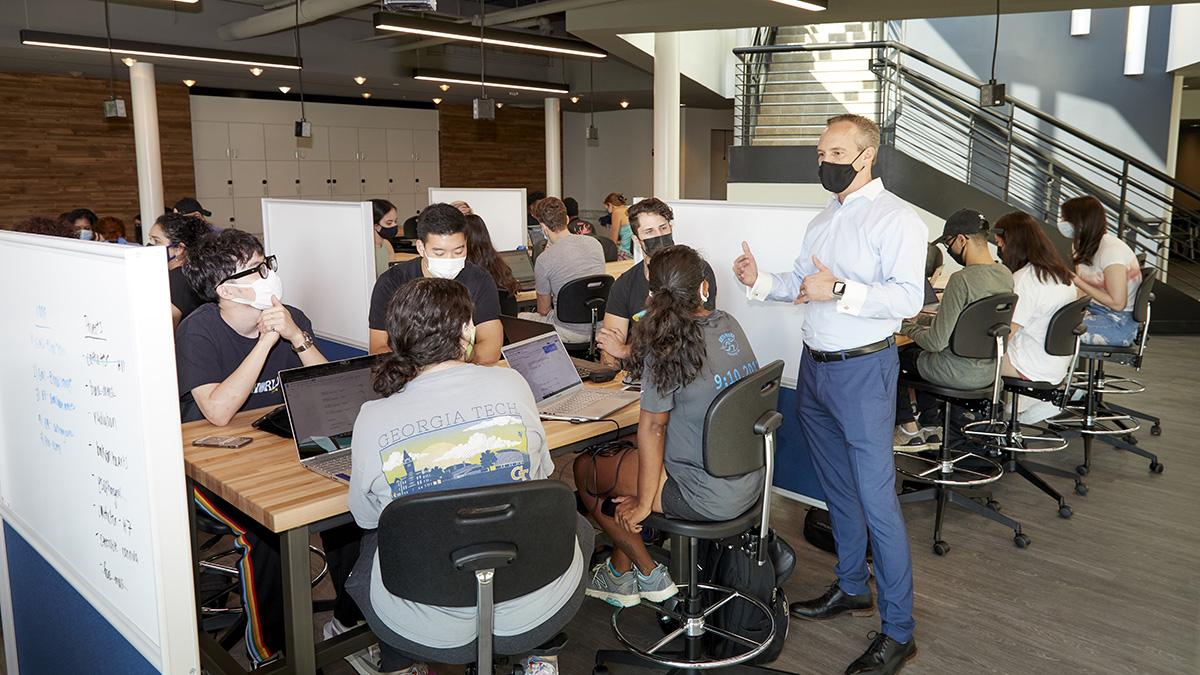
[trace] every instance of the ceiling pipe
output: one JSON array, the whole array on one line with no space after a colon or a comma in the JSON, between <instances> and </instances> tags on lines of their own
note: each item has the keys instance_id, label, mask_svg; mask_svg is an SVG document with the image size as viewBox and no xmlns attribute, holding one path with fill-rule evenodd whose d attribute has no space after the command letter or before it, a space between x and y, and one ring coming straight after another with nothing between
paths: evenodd
<instances>
[{"instance_id":1,"label":"ceiling pipe","mask_svg":"<svg viewBox=\"0 0 1200 675\"><path fill-rule=\"evenodd\" d=\"M484 26L510 25L538 19L552 14L612 3L617 0L547 0L547 1L507 10L488 12L485 18ZM446 44L453 41L439 38L430 38L408 43L392 48L391 52L404 52ZM468 23L479 26L479 16L455 22L462 24Z\"/></svg>"},{"instance_id":2,"label":"ceiling pipe","mask_svg":"<svg viewBox=\"0 0 1200 675\"><path fill-rule=\"evenodd\" d=\"M288 3L287 6L255 16L228 23L218 27L217 36L224 40L237 40L251 38L294 28L297 20L295 3ZM366 5L376 4L368 0L301 0L299 11L299 20L301 25L306 24Z\"/></svg>"}]
</instances>

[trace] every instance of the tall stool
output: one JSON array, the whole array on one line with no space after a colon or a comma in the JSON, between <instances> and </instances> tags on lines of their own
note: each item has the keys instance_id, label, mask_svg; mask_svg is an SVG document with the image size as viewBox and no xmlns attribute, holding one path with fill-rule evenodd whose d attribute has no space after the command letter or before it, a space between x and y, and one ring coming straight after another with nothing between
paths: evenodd
<instances>
[{"instance_id":1,"label":"tall stool","mask_svg":"<svg viewBox=\"0 0 1200 675\"><path fill-rule=\"evenodd\" d=\"M1002 415L1000 362L1017 298L1013 292L991 296L972 302L963 309L952 332L949 347L957 357L996 360L992 386L967 390L943 386L918 379L901 379L900 385L930 394L943 403L943 430L941 444L935 457L899 452L894 453L897 472L909 479L930 485L924 489L899 495L902 504L932 501L936 503L932 551L939 556L947 554L950 548L941 535L946 504L950 504L1013 529L1013 543L1019 548L1026 548L1031 542L1017 521L999 513L998 503L989 495L970 495L960 490L977 488L998 481L1005 472L1000 464L973 450L960 451L951 447L950 439L952 408L958 407L980 415L983 419L962 426L961 431L968 440L989 443L1006 427ZM977 498L986 499L986 506L977 502Z\"/></svg>"}]
</instances>

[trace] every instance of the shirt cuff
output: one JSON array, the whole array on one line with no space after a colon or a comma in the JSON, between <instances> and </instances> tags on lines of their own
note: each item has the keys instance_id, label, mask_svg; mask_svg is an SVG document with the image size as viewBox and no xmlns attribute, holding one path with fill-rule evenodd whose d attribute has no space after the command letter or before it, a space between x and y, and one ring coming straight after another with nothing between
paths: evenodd
<instances>
[{"instance_id":1,"label":"shirt cuff","mask_svg":"<svg viewBox=\"0 0 1200 675\"><path fill-rule=\"evenodd\" d=\"M859 316L866 301L869 289L868 285L859 282L848 280L844 280L845 288L842 298L838 300L836 309L838 313L849 314L853 316Z\"/></svg>"},{"instance_id":2,"label":"shirt cuff","mask_svg":"<svg viewBox=\"0 0 1200 675\"><path fill-rule=\"evenodd\" d=\"M765 301L768 297L773 287L773 276L770 274L760 273L756 281L753 286L747 288L746 294L747 300L758 301Z\"/></svg>"}]
</instances>

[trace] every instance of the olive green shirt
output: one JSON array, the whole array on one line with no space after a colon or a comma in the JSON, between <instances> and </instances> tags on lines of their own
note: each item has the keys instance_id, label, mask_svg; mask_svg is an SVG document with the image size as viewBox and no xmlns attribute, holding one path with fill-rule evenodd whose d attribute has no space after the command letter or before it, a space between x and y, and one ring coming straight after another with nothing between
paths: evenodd
<instances>
[{"instance_id":1,"label":"olive green shirt","mask_svg":"<svg viewBox=\"0 0 1200 675\"><path fill-rule=\"evenodd\" d=\"M995 373L996 359L975 359L960 357L952 353L949 346L951 337L960 314L967 305L983 298L1000 293L1012 293L1014 285L1012 274L1003 264L969 265L949 277L938 311L927 327L906 322L900 333L909 336L923 350L918 359L918 367L921 377L936 384L964 389L985 387L992 384Z\"/></svg>"}]
</instances>

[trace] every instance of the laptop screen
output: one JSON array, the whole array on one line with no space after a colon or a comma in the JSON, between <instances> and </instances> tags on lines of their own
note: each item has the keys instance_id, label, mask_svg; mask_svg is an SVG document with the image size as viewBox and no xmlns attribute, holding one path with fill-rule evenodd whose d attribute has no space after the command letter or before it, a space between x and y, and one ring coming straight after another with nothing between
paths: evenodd
<instances>
[{"instance_id":1,"label":"laptop screen","mask_svg":"<svg viewBox=\"0 0 1200 675\"><path fill-rule=\"evenodd\" d=\"M382 397L373 390L371 370L378 357L374 355L282 371L280 375L281 386L298 451L302 459L350 447L353 427L362 404Z\"/></svg>"},{"instance_id":2,"label":"laptop screen","mask_svg":"<svg viewBox=\"0 0 1200 675\"><path fill-rule=\"evenodd\" d=\"M514 250L512 251L504 251L499 254L505 262L510 268L514 276L518 281L527 282L534 279L534 270L533 265L527 252L523 250Z\"/></svg>"},{"instance_id":3,"label":"laptop screen","mask_svg":"<svg viewBox=\"0 0 1200 675\"><path fill-rule=\"evenodd\" d=\"M581 383L578 372L566 351L556 331L503 348L502 352L509 366L519 372L526 380L539 404L546 399Z\"/></svg>"}]
</instances>

